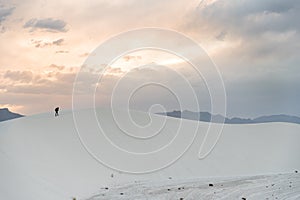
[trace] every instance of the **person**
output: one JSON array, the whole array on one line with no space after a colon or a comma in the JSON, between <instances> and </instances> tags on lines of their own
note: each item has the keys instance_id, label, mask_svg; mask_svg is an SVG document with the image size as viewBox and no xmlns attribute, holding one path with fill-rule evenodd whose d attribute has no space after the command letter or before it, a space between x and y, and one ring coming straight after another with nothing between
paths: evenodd
<instances>
[{"instance_id":1,"label":"person","mask_svg":"<svg viewBox=\"0 0 300 200\"><path fill-rule=\"evenodd\" d=\"M59 107L58 107L56 108L55 109L55 117L59 116Z\"/></svg>"}]
</instances>

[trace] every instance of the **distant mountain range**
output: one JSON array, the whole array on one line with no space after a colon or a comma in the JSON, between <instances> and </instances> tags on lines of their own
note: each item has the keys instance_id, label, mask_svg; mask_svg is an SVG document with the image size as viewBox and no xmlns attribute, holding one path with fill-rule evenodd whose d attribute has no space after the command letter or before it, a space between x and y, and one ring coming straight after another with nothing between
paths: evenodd
<instances>
[{"instance_id":1,"label":"distant mountain range","mask_svg":"<svg viewBox=\"0 0 300 200\"><path fill-rule=\"evenodd\" d=\"M284 114L278 115L263 116L252 119L248 118L240 118L236 117L232 118L228 118L221 115L214 115L208 112L195 112L184 110L186 111L175 111L163 113L158 113L156 114L164 115L177 118L181 118L186 119L199 121L210 122L220 123L224 121L224 123L229 124L250 124L257 123L278 122L284 122L300 124L300 118L295 116L283 115Z\"/></svg>"},{"instance_id":2,"label":"distant mountain range","mask_svg":"<svg viewBox=\"0 0 300 200\"><path fill-rule=\"evenodd\" d=\"M23 117L24 116L16 113L10 112L8 108L3 108L1 109L0 110L0 122L3 121L4 121L17 118Z\"/></svg>"},{"instance_id":3,"label":"distant mountain range","mask_svg":"<svg viewBox=\"0 0 300 200\"><path fill-rule=\"evenodd\" d=\"M180 118L199 121L210 122L220 123L224 121L224 123L229 124L250 124L257 123L278 122L284 122L300 124L300 117L281 114L279 115L275 115L263 116L251 119L252 118L241 118L237 117L231 118L225 117L221 115L214 115L208 112L194 112L186 110L182 111L176 111L175 109L175 111L163 113L156 113L158 114L176 118ZM0 122L17 118L24 117L24 115L19 114L11 112L10 112L8 108L0 108Z\"/></svg>"}]
</instances>

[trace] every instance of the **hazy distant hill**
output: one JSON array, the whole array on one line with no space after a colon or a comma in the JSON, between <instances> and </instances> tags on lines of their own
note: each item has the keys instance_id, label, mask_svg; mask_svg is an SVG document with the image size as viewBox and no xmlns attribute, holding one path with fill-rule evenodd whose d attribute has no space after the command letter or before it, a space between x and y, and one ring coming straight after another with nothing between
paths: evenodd
<instances>
[{"instance_id":1,"label":"hazy distant hill","mask_svg":"<svg viewBox=\"0 0 300 200\"><path fill-rule=\"evenodd\" d=\"M10 112L7 108L4 108L0 109L0 122L3 121L4 121L17 118L23 117L24 116L16 113L14 113Z\"/></svg>"},{"instance_id":2,"label":"hazy distant hill","mask_svg":"<svg viewBox=\"0 0 300 200\"><path fill-rule=\"evenodd\" d=\"M248 118L238 118L236 117L232 118L228 118L221 115L212 115L211 113L207 112L198 112L200 113L184 110L186 111L180 112L182 111L175 111L164 113L158 113L156 114L164 115L172 117L179 118L208 122L212 121L213 122L223 122L223 121L228 124L248 124L255 123L276 122L284 122L295 123L300 124L300 118L295 116L283 115L274 115L258 117L253 119Z\"/></svg>"}]
</instances>

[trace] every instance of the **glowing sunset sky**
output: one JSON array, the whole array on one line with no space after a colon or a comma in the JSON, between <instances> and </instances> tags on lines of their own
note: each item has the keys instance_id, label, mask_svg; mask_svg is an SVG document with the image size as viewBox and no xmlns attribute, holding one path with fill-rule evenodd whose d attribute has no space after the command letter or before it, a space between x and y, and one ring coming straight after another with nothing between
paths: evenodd
<instances>
[{"instance_id":1,"label":"glowing sunset sky","mask_svg":"<svg viewBox=\"0 0 300 200\"><path fill-rule=\"evenodd\" d=\"M54 0L0 0L0 107L8 107L13 111L28 115L38 113L52 111L57 104L65 109L71 109L72 100L71 98L73 82L76 74L86 59L101 42L118 33L142 27L158 27L170 29L180 32L192 38L199 43L218 66L225 82L229 116L251 117L268 114L288 114L300 116L300 31L300 26L298 20L300 16L300 0L204 0L200 1L170 0L78 0L71 1ZM189 73L188 65L174 56L163 53L143 51L124 56L113 66L114 72L110 76L117 76L125 70L129 70L133 66L151 66L141 71L137 78L145 76L157 76L173 78L162 66L176 67L183 73ZM168 109L176 109L176 105L170 104ZM207 102L203 99L203 107L205 111ZM138 107L144 107L141 102Z\"/></svg>"}]
</instances>

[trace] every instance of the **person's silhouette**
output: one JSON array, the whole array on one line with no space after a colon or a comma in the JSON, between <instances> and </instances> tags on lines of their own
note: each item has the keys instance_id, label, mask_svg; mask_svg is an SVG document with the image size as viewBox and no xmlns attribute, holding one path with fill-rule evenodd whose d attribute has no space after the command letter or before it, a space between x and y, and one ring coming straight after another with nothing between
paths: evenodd
<instances>
[{"instance_id":1,"label":"person's silhouette","mask_svg":"<svg viewBox=\"0 0 300 200\"><path fill-rule=\"evenodd\" d=\"M56 108L55 109L55 117L59 116L59 107L58 107Z\"/></svg>"}]
</instances>

